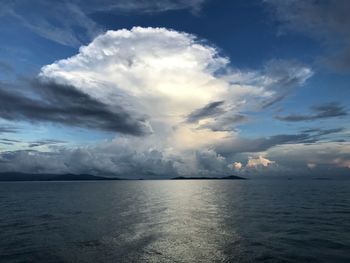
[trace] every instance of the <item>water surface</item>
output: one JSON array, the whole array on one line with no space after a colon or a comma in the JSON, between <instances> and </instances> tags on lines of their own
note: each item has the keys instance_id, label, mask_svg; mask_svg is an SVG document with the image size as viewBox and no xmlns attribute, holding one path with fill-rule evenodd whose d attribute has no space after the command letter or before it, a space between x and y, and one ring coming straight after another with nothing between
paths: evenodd
<instances>
[{"instance_id":1,"label":"water surface","mask_svg":"<svg viewBox=\"0 0 350 263\"><path fill-rule=\"evenodd\" d=\"M258 262L350 262L350 180L337 180L323 181L306 180L272 180L218 181L214 180L178 181L109 181L87 182L30 182L0 183L0 262Z\"/></svg>"}]
</instances>

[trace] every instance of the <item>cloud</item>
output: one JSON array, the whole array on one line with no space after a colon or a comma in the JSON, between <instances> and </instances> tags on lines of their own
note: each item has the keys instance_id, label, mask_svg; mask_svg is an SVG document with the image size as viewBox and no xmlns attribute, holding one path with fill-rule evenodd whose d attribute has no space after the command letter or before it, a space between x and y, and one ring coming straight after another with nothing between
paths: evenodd
<instances>
[{"instance_id":1,"label":"cloud","mask_svg":"<svg viewBox=\"0 0 350 263\"><path fill-rule=\"evenodd\" d=\"M115 176L131 178L166 178L178 175L177 171L174 167L177 163L175 159L168 159L163 153L153 149L149 149L142 152L140 151L136 152L129 147L112 143L111 145L102 144L91 147L80 147L76 148L56 147L55 151L22 150L10 151L0 153L0 166L3 171L18 171L32 173L75 173L77 174L84 173L108 176Z\"/></svg>"},{"instance_id":2,"label":"cloud","mask_svg":"<svg viewBox=\"0 0 350 263\"><path fill-rule=\"evenodd\" d=\"M332 160L334 164L335 164L340 167L342 167L349 168L350 170L350 159L348 158L336 158Z\"/></svg>"},{"instance_id":3,"label":"cloud","mask_svg":"<svg viewBox=\"0 0 350 263\"><path fill-rule=\"evenodd\" d=\"M316 144L307 144L299 143L282 145L278 145L269 149L266 151L257 153L252 155L251 153L240 153L235 155L233 159L242 164L242 168L234 170L237 174L245 176L267 175L268 176L324 176L346 176L349 174L350 154L350 146L348 142L339 143L331 142L319 142ZM248 160L246 165L243 165L244 160Z\"/></svg>"},{"instance_id":4,"label":"cloud","mask_svg":"<svg viewBox=\"0 0 350 263\"><path fill-rule=\"evenodd\" d=\"M324 129L319 128L314 128L312 129L308 129L301 132L313 134L314 139L315 138L318 138L322 136L328 135L336 133L339 133L346 130L343 128Z\"/></svg>"},{"instance_id":5,"label":"cloud","mask_svg":"<svg viewBox=\"0 0 350 263\"><path fill-rule=\"evenodd\" d=\"M311 109L314 113L313 114L303 115L294 114L286 116L276 116L276 119L284 121L294 122L303 121L310 121L320 119L330 118L337 117L345 116L348 114L347 113L343 106L339 105L339 103L333 102L329 103L312 107Z\"/></svg>"},{"instance_id":6,"label":"cloud","mask_svg":"<svg viewBox=\"0 0 350 263\"><path fill-rule=\"evenodd\" d=\"M232 168L236 170L240 170L243 166L244 165L240 162L235 162L232 164Z\"/></svg>"},{"instance_id":7,"label":"cloud","mask_svg":"<svg viewBox=\"0 0 350 263\"><path fill-rule=\"evenodd\" d=\"M260 153L254 158L250 153L237 156L243 161L236 161L218 154L213 150L196 151L195 154L184 152L178 155L162 149L153 148L146 145L139 145L140 141L135 138L132 142L126 138L91 146L85 146L76 148L58 147L53 151L44 152L32 150L9 151L0 153L0 166L2 171L15 171L43 173L85 173L132 178L167 178L179 175L196 176L202 175L215 176L232 174L232 168L238 168L233 172L242 175L286 175L290 176L309 175L317 176L324 175L333 176L342 175L349 175L350 147L348 143L335 143L329 142L314 144L297 144L281 145L270 149L266 152ZM314 168L310 169L307 164L315 164ZM231 166L234 162L238 163L235 167ZM242 165L246 160L248 165Z\"/></svg>"},{"instance_id":8,"label":"cloud","mask_svg":"<svg viewBox=\"0 0 350 263\"><path fill-rule=\"evenodd\" d=\"M266 83L267 88L273 95L265 99L262 104L262 108L266 108L282 100L292 93L296 88L302 86L308 78L310 78L313 74L312 70L308 67L295 61L291 60L279 60L275 59L268 62L265 66L264 75L264 79L260 79L261 83Z\"/></svg>"},{"instance_id":9,"label":"cloud","mask_svg":"<svg viewBox=\"0 0 350 263\"><path fill-rule=\"evenodd\" d=\"M212 102L202 108L196 110L191 113L187 116L187 123L194 123L199 124L199 128L204 129L209 129L213 131L232 131L234 126L241 123L248 121L248 117L244 115L236 113L232 113L230 109L224 107L224 101L218 101L216 102Z\"/></svg>"},{"instance_id":10,"label":"cloud","mask_svg":"<svg viewBox=\"0 0 350 263\"><path fill-rule=\"evenodd\" d=\"M62 145L67 143L67 142L62 140L48 139L44 139L32 141L19 140L17 139L0 138L0 144L11 145L12 145L16 146L17 150L20 146L25 147L32 148L45 146L46 147L45 149L53 148L53 146L62 146Z\"/></svg>"},{"instance_id":11,"label":"cloud","mask_svg":"<svg viewBox=\"0 0 350 263\"><path fill-rule=\"evenodd\" d=\"M20 140L10 139L4 138L0 138L1 141L13 143L22 142Z\"/></svg>"},{"instance_id":12,"label":"cloud","mask_svg":"<svg viewBox=\"0 0 350 263\"><path fill-rule=\"evenodd\" d=\"M111 12L115 11L130 12L153 13L170 11L173 10L179 10L188 9L195 13L198 13L205 2L205 0L165 0L161 1L153 0L144 1L132 0L103 0L101 1L90 0L86 1L76 1L83 4L87 5L86 10L92 12L96 12L107 11Z\"/></svg>"},{"instance_id":13,"label":"cloud","mask_svg":"<svg viewBox=\"0 0 350 263\"><path fill-rule=\"evenodd\" d=\"M65 141L59 140L49 139L45 139L47 140L39 140L33 141L29 143L28 147L33 148L33 147L48 146L56 145L64 143L66 143Z\"/></svg>"},{"instance_id":14,"label":"cloud","mask_svg":"<svg viewBox=\"0 0 350 263\"><path fill-rule=\"evenodd\" d=\"M217 48L191 34L162 28L146 28L136 27L128 30L109 31L95 38L89 45L80 47L78 54L43 67L29 94L15 94L4 88L0 89L4 102L0 107L0 115L4 118L14 120L45 121L68 125L117 132L113 141L105 144L69 149L58 145L47 154L39 151L21 151L4 154L2 163L5 169L15 169L13 164L16 159L18 170L22 161L24 170L66 172L102 173L133 177L144 176L157 177L175 175L224 175L232 173L232 155L242 152L257 152L283 143L304 142L311 138L306 134L276 136L269 138L248 139L240 138L236 126L250 118L241 112L259 111L278 102L303 84L312 74L311 68L292 61L275 60L270 62L260 70L240 70L231 66L229 58L222 56ZM55 164L47 164L56 159Z\"/></svg>"},{"instance_id":15,"label":"cloud","mask_svg":"<svg viewBox=\"0 0 350 263\"><path fill-rule=\"evenodd\" d=\"M311 169L314 169L317 165L314 163L307 163L307 167Z\"/></svg>"},{"instance_id":16,"label":"cloud","mask_svg":"<svg viewBox=\"0 0 350 263\"><path fill-rule=\"evenodd\" d=\"M348 175L349 171L350 151L350 146L348 142L320 142L316 144L305 144L283 145L273 148L268 151L269 156L274 159L278 163L280 167L288 167L291 171L294 166L295 172L293 173L306 174L311 173L320 175L325 174L334 176L342 174ZM308 170L303 170L303 167L311 167L307 164L312 164L313 168Z\"/></svg>"},{"instance_id":17,"label":"cloud","mask_svg":"<svg viewBox=\"0 0 350 263\"><path fill-rule=\"evenodd\" d=\"M196 151L196 169L198 169L198 174L206 176L225 175L228 171L227 162L226 158L215 152L215 151L211 149L208 149L204 150L200 150Z\"/></svg>"},{"instance_id":18,"label":"cloud","mask_svg":"<svg viewBox=\"0 0 350 263\"><path fill-rule=\"evenodd\" d=\"M78 46L90 40L101 32L99 26L87 15L83 11L79 6L74 3L69 3L65 1L53 1L49 2L41 0L35 0L28 2L18 1L5 1L1 3L2 13L0 13L0 17L11 18L25 27L44 38L48 39L63 45L70 46Z\"/></svg>"},{"instance_id":19,"label":"cloud","mask_svg":"<svg viewBox=\"0 0 350 263\"><path fill-rule=\"evenodd\" d=\"M19 130L18 129L12 126L0 126L0 133L15 133Z\"/></svg>"},{"instance_id":20,"label":"cloud","mask_svg":"<svg viewBox=\"0 0 350 263\"><path fill-rule=\"evenodd\" d=\"M188 115L187 120L189 122L197 122L202 119L215 116L220 115L223 113L223 109L221 109L221 107L224 103L224 101L215 101L217 102L212 102L208 104L202 108L198 109L194 111Z\"/></svg>"},{"instance_id":21,"label":"cloud","mask_svg":"<svg viewBox=\"0 0 350 263\"><path fill-rule=\"evenodd\" d=\"M145 119L135 119L128 113L118 106L111 108L101 102L78 90L72 86L59 84L51 82L34 81L31 83L34 93L31 97L12 91L4 85L0 86L0 117L7 120L14 121L49 122L100 130L118 132L136 135L142 135L150 132ZM2 132L8 132L13 130L6 129Z\"/></svg>"},{"instance_id":22,"label":"cloud","mask_svg":"<svg viewBox=\"0 0 350 263\"><path fill-rule=\"evenodd\" d=\"M93 98L111 107L118 106L135 115L146 115L156 136L164 139L174 147L178 145L183 145L184 136L191 147L210 143L223 137L230 136L230 131L234 131L235 122L240 122L246 118L239 111L244 110L258 110L268 102L272 104L278 98L284 97L291 90L302 85L312 73L311 69L293 62L279 61L273 61L262 71L242 72L230 66L229 59L220 55L215 47L205 44L192 35L163 28L147 28L135 27L130 30L109 31L98 37L87 46L81 47L79 54L43 67L40 74L40 78L64 85L70 85Z\"/></svg>"},{"instance_id":23,"label":"cloud","mask_svg":"<svg viewBox=\"0 0 350 263\"><path fill-rule=\"evenodd\" d=\"M302 133L298 134L285 134L275 135L268 137L252 138L236 137L232 137L224 139L219 142L214 146L216 151L222 155L227 156L234 155L239 153L243 153L262 152L267 150L278 145L288 144L316 142L318 138L314 138L306 133Z\"/></svg>"},{"instance_id":24,"label":"cloud","mask_svg":"<svg viewBox=\"0 0 350 263\"><path fill-rule=\"evenodd\" d=\"M0 138L0 144L7 145L14 145L21 142L22 141L17 140L4 138Z\"/></svg>"},{"instance_id":25,"label":"cloud","mask_svg":"<svg viewBox=\"0 0 350 263\"><path fill-rule=\"evenodd\" d=\"M248 162L246 166L248 168L256 168L261 166L264 167L268 167L270 165L274 164L275 162L268 159L260 155L258 158L249 158Z\"/></svg>"},{"instance_id":26,"label":"cloud","mask_svg":"<svg viewBox=\"0 0 350 263\"><path fill-rule=\"evenodd\" d=\"M348 11L350 8L350 2L346 0L338 0L335 2L330 0L318 1L288 0L284 1L274 0L264 0L272 9L275 16L281 25L280 31L291 30L305 34L305 35L322 41L328 48L326 56L320 60L337 70L346 71L350 69L350 49L348 48L350 44L350 31L348 30L350 26L350 20L347 9Z\"/></svg>"},{"instance_id":27,"label":"cloud","mask_svg":"<svg viewBox=\"0 0 350 263\"><path fill-rule=\"evenodd\" d=\"M280 134L269 136L270 137L247 138L240 136L232 137L228 137L222 140L213 146L216 152L226 157L231 156L242 153L253 153L264 152L274 147L282 145L306 144L310 144L322 141L332 135L345 131L345 128L339 128L327 129L316 128L304 130L300 133L294 134Z\"/></svg>"},{"instance_id":28,"label":"cloud","mask_svg":"<svg viewBox=\"0 0 350 263\"><path fill-rule=\"evenodd\" d=\"M205 123L205 122L198 127L204 129L209 129L216 132L221 131L233 131L235 126L249 121L249 117L245 115L239 114L233 114L231 116L227 114L218 118L213 122Z\"/></svg>"},{"instance_id":29,"label":"cloud","mask_svg":"<svg viewBox=\"0 0 350 263\"><path fill-rule=\"evenodd\" d=\"M206 0L165 0L161 1L151 0L146 1L130 0L103 0L99 1L95 0L52 1L48 2L44 0L33 0L29 2L23 1L12 1L6 0L1 2L0 7L0 18L10 18L40 36L62 45L76 47L88 42L102 32L104 28L99 25L93 20L91 15L100 12L106 12L112 14L117 14L121 12L126 12L134 14L150 14L175 10L189 10L193 13L198 13Z\"/></svg>"}]
</instances>

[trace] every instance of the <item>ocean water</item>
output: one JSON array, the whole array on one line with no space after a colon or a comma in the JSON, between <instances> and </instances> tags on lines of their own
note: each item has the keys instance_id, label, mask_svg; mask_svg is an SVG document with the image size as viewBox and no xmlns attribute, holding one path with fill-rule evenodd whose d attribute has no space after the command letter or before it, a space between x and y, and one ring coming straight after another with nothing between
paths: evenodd
<instances>
[{"instance_id":1,"label":"ocean water","mask_svg":"<svg viewBox=\"0 0 350 263\"><path fill-rule=\"evenodd\" d=\"M218 181L214 180L180 181L112 181L86 182L28 182L0 183L0 262L260 262L350 262L350 180L248 180Z\"/></svg>"}]
</instances>

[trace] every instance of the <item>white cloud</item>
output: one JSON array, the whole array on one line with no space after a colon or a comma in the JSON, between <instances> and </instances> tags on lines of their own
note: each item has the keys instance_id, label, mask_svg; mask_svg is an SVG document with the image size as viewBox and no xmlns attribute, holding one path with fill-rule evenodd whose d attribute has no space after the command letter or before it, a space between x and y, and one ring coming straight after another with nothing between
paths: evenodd
<instances>
[{"instance_id":1,"label":"white cloud","mask_svg":"<svg viewBox=\"0 0 350 263\"><path fill-rule=\"evenodd\" d=\"M220 56L216 48L202 43L192 35L163 28L146 28L136 27L130 30L109 31L95 39L91 44L80 48L79 54L43 67L39 77L45 80L53 80L59 83L72 85L93 97L111 106L116 105L122 106L137 115L147 115L156 135L159 131L168 133L176 144L186 137L186 145L193 147L220 139L229 136L228 128L215 132L208 129L193 129L200 127L208 127L215 122L219 122L243 109L255 108L259 100L261 104L274 99L284 93L285 86L278 85L281 75L285 81L287 74L295 80L293 87L301 85L310 75L310 69L303 67L298 68L285 62L278 72L269 73L257 72L241 72L230 68L228 58ZM214 101L223 101L223 113L219 116L211 116L199 120L197 124L184 124L185 120L188 115ZM222 76L217 74L218 70L230 72Z\"/></svg>"},{"instance_id":2,"label":"white cloud","mask_svg":"<svg viewBox=\"0 0 350 263\"><path fill-rule=\"evenodd\" d=\"M275 161L272 161L260 155L258 158L249 158L248 162L246 166L248 168L252 168L261 167L267 167L275 163Z\"/></svg>"},{"instance_id":3,"label":"white cloud","mask_svg":"<svg viewBox=\"0 0 350 263\"><path fill-rule=\"evenodd\" d=\"M317 165L318 164L312 163L307 163L307 167L311 169L314 169Z\"/></svg>"},{"instance_id":4,"label":"white cloud","mask_svg":"<svg viewBox=\"0 0 350 263\"><path fill-rule=\"evenodd\" d=\"M112 145L115 147L114 154L119 150L127 152L130 147L136 154L149 158L149 148L161 153L162 159L171 160L174 168L182 173L203 173L211 169L218 172L230 171L227 164L231 163L213 150L213 146L239 140L235 125L248 119L241 111L254 111L271 105L284 97L294 89L300 86L311 76L312 72L308 67L287 61L272 61L261 71L241 71L233 67L227 57L223 57L214 46L209 45L190 34L162 28L147 28L135 27L130 30L109 31L93 40L89 45L81 47L78 54L43 67L39 76L42 81L53 81L60 84L71 85L90 96L116 110L121 107L134 116L147 119L152 135L141 138L117 135ZM195 122L188 121L188 117L192 115L197 113ZM203 164L203 160L210 164L210 169ZM212 108L220 105L220 109ZM119 145L124 145L122 150Z\"/></svg>"},{"instance_id":5,"label":"white cloud","mask_svg":"<svg viewBox=\"0 0 350 263\"><path fill-rule=\"evenodd\" d=\"M232 164L232 168L236 170L240 170L243 166L244 165L240 162L235 162Z\"/></svg>"}]
</instances>

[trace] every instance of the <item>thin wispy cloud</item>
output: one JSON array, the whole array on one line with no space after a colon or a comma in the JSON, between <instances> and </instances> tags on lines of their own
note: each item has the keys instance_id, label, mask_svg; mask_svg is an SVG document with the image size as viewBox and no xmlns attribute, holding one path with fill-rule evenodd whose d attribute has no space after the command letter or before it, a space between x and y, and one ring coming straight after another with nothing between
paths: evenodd
<instances>
[{"instance_id":1,"label":"thin wispy cloud","mask_svg":"<svg viewBox=\"0 0 350 263\"><path fill-rule=\"evenodd\" d=\"M347 11L350 9L350 1L344 0L330 1L332 0L318 1L288 0L287 1L269 0L263 1L271 7L276 19L281 23L280 32L284 35L288 29L289 30L302 33L306 36L322 41L324 45L328 47L320 60L332 68L341 71L348 71L350 68L350 34L349 30L350 24L350 19Z\"/></svg>"},{"instance_id":2,"label":"thin wispy cloud","mask_svg":"<svg viewBox=\"0 0 350 263\"><path fill-rule=\"evenodd\" d=\"M88 42L105 30L104 26L97 24L90 16L98 12L134 13L143 13L147 14L158 13L176 10L188 10L195 14L199 13L205 0L194 0L186 1L180 0L152 1L119 0L115 1L109 0L97 1L83 1L79 0L69 1L54 1L35 0L28 2L6 1L0 3L1 12L0 18L6 19L10 18L40 36L47 39L66 46L78 47ZM28 9L33 10L28 13Z\"/></svg>"},{"instance_id":3,"label":"thin wispy cloud","mask_svg":"<svg viewBox=\"0 0 350 263\"><path fill-rule=\"evenodd\" d=\"M314 120L331 118L338 117L346 116L347 112L344 107L335 102L331 102L333 103L325 103L327 104L313 106L311 109L313 113L307 114L293 114L285 116L276 116L276 119L284 121L294 122L303 121L310 121Z\"/></svg>"}]
</instances>

